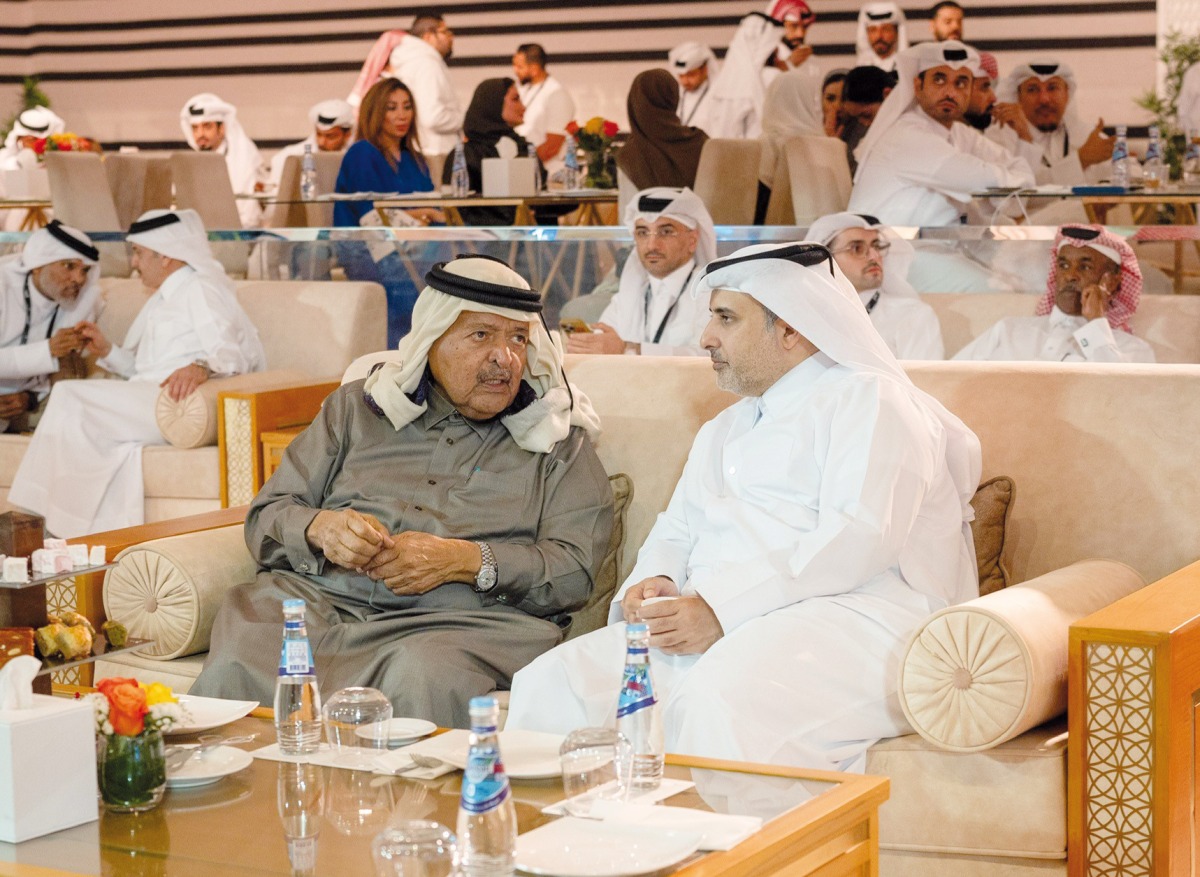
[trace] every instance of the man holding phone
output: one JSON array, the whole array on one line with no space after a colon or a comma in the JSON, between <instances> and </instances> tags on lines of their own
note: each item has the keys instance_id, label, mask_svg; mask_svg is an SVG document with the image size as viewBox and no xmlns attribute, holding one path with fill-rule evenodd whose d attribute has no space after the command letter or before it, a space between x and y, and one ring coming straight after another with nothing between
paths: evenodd
<instances>
[{"instance_id":1,"label":"man holding phone","mask_svg":"<svg viewBox=\"0 0 1200 877\"><path fill-rule=\"evenodd\" d=\"M960 360L1026 360L1114 362L1155 362L1154 352L1147 342L1133 336L1130 323L1141 296L1142 277L1134 251L1124 240L1099 226L1069 225L1060 227L1054 243L1046 291L1033 317L1005 317L952 358Z\"/></svg>"},{"instance_id":2,"label":"man holding phone","mask_svg":"<svg viewBox=\"0 0 1200 877\"><path fill-rule=\"evenodd\" d=\"M639 192L626 208L625 223L633 233L635 246L621 273L619 289L594 326L564 325L567 353L654 355L705 355L698 341L709 318L707 295L692 295L692 287L705 265L716 257L714 224L701 199L688 188L656 187Z\"/></svg>"}]
</instances>

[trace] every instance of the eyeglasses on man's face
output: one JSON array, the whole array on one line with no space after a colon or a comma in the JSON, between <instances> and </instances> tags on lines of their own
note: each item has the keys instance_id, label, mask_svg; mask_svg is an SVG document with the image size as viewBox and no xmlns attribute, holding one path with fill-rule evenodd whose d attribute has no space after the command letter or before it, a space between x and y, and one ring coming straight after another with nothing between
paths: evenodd
<instances>
[{"instance_id":1,"label":"eyeglasses on man's face","mask_svg":"<svg viewBox=\"0 0 1200 877\"><path fill-rule=\"evenodd\" d=\"M829 251L835 255L847 253L856 258L863 258L867 256L869 251L873 251L882 258L886 255L891 246L890 242L882 240L868 241L856 240L843 247Z\"/></svg>"}]
</instances>

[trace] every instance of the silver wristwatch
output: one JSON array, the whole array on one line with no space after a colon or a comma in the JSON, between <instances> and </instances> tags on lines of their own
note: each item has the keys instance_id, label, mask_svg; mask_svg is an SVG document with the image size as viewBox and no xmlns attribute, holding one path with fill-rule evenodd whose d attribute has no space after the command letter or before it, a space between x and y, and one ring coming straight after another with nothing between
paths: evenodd
<instances>
[{"instance_id":1,"label":"silver wristwatch","mask_svg":"<svg viewBox=\"0 0 1200 877\"><path fill-rule=\"evenodd\" d=\"M494 554L487 542L477 542L481 555L481 567L475 579L474 590L479 593L486 593L492 590L497 582L497 566Z\"/></svg>"}]
</instances>

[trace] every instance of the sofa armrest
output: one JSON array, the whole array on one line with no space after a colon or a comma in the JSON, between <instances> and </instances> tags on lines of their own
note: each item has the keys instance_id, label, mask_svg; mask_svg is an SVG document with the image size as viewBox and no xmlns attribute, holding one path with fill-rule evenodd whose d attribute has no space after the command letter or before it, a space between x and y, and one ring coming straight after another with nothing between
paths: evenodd
<instances>
[{"instance_id":1,"label":"sofa armrest","mask_svg":"<svg viewBox=\"0 0 1200 877\"><path fill-rule=\"evenodd\" d=\"M260 435L265 432L306 425L314 419L326 397L339 386L337 381L326 382L299 384L256 391L229 391L220 393L217 409L219 422L218 427L219 463L221 482L221 501L223 506L248 504L262 486L264 465Z\"/></svg>"},{"instance_id":2,"label":"sofa armrest","mask_svg":"<svg viewBox=\"0 0 1200 877\"><path fill-rule=\"evenodd\" d=\"M218 428L217 406L219 393L232 391L252 392L312 382L311 375L295 369L279 369L207 380L181 401L172 400L165 387L160 393L156 402L156 422L163 436L173 447L188 449L217 444Z\"/></svg>"},{"instance_id":3,"label":"sofa armrest","mask_svg":"<svg viewBox=\"0 0 1200 877\"><path fill-rule=\"evenodd\" d=\"M1081 863L1079 873L1122 870L1126 866L1144 867L1147 875L1190 874L1193 835L1192 792L1196 778L1195 720L1200 696L1200 565L1198 561L1071 625L1069 650L1068 852L1070 861Z\"/></svg>"},{"instance_id":4,"label":"sofa armrest","mask_svg":"<svg viewBox=\"0 0 1200 877\"><path fill-rule=\"evenodd\" d=\"M929 742L950 751L971 752L990 749L1061 714L1067 707L1067 678L1069 627L1075 621L1146 586L1143 577L1126 565L1113 560L1084 560L1022 583L934 613L915 634L902 661L899 684L900 703L914 730Z\"/></svg>"}]
</instances>

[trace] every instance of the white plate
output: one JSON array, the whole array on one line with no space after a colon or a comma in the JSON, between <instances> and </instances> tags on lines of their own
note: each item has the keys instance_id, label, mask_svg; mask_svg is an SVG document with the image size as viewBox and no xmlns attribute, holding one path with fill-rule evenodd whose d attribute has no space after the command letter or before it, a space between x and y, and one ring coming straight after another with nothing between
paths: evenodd
<instances>
[{"instance_id":1,"label":"white plate","mask_svg":"<svg viewBox=\"0 0 1200 877\"><path fill-rule=\"evenodd\" d=\"M680 862L698 849L702 836L695 832L670 830L565 817L521 835L516 839L516 868L531 874L559 877L632 877L656 872Z\"/></svg>"},{"instance_id":2,"label":"white plate","mask_svg":"<svg viewBox=\"0 0 1200 877\"><path fill-rule=\"evenodd\" d=\"M166 783L169 788L186 789L207 785L246 768L253 762L253 758L249 752L229 746L220 746L207 751L189 760L176 770L168 771Z\"/></svg>"},{"instance_id":3,"label":"white plate","mask_svg":"<svg viewBox=\"0 0 1200 877\"><path fill-rule=\"evenodd\" d=\"M437 725L430 721L413 718L392 718L388 725L388 743L392 745L417 740L427 736L437 730ZM365 726L357 729L356 734L365 739L371 739L375 737L374 726Z\"/></svg>"},{"instance_id":4,"label":"white plate","mask_svg":"<svg viewBox=\"0 0 1200 877\"><path fill-rule=\"evenodd\" d=\"M167 736L197 733L219 727L237 720L247 715L260 704L255 701L241 701L186 695L180 695L177 700L187 709L188 719L166 732Z\"/></svg>"},{"instance_id":5,"label":"white plate","mask_svg":"<svg viewBox=\"0 0 1200 877\"><path fill-rule=\"evenodd\" d=\"M502 759L508 776L515 779L541 779L561 776L559 749L564 739L563 735L521 730L500 731L498 737ZM414 744L404 751L427 755L449 763L460 769L465 769L469 737L469 731L458 729Z\"/></svg>"}]
</instances>

